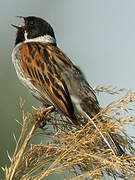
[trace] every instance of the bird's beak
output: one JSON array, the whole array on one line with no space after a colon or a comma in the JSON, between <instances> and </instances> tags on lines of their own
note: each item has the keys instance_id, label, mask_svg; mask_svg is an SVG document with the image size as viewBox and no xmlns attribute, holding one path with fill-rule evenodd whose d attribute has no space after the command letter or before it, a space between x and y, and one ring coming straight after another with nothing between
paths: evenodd
<instances>
[{"instance_id":1,"label":"bird's beak","mask_svg":"<svg viewBox=\"0 0 135 180\"><path fill-rule=\"evenodd\" d=\"M24 29L25 25L25 17L21 16L17 16L17 18L23 19L24 23L24 25L18 24L11 24L12 26L18 29Z\"/></svg>"},{"instance_id":2,"label":"bird's beak","mask_svg":"<svg viewBox=\"0 0 135 180\"><path fill-rule=\"evenodd\" d=\"M19 24L11 24L12 26L18 29L20 29L24 27L25 26L23 26Z\"/></svg>"}]
</instances>

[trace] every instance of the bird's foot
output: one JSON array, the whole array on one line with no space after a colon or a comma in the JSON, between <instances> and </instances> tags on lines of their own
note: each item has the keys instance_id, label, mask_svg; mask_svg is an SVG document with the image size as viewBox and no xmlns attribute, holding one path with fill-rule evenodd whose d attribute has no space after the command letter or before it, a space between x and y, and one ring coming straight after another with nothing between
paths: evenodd
<instances>
[{"instance_id":1,"label":"bird's foot","mask_svg":"<svg viewBox=\"0 0 135 180\"><path fill-rule=\"evenodd\" d=\"M44 108L40 108L39 112L36 113L36 115L34 115L35 120L37 121L38 127L42 129L46 124L46 117L48 114L49 113L54 110L54 106L49 106L51 107Z\"/></svg>"}]
</instances>

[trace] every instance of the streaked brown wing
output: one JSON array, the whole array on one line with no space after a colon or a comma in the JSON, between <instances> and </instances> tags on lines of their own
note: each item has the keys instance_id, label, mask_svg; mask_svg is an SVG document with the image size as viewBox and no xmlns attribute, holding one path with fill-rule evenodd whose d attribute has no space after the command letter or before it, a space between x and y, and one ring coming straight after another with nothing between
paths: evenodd
<instances>
[{"instance_id":1,"label":"streaked brown wing","mask_svg":"<svg viewBox=\"0 0 135 180\"><path fill-rule=\"evenodd\" d=\"M30 43L25 43L22 47L21 52L22 66L24 71L28 76L33 84L41 93L45 98L48 97L50 102L63 114L69 117L71 120L76 122L76 118L74 114L74 110L72 102L65 82L61 76L61 74L62 69L60 68L68 65L69 67L71 63L70 61L57 47L49 45L36 42L32 42Z\"/></svg>"}]
</instances>

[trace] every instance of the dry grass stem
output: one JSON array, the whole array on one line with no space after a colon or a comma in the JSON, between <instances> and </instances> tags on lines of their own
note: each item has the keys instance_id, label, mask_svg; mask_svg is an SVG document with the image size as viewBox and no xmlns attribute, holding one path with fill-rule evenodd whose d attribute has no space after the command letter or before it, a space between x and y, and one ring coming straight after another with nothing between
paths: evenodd
<instances>
[{"instance_id":1,"label":"dry grass stem","mask_svg":"<svg viewBox=\"0 0 135 180\"><path fill-rule=\"evenodd\" d=\"M92 119L100 131L96 130L92 123L83 118L78 115L78 119L80 122L80 128L76 127L63 117L62 117L55 111L47 115L45 129L39 129L34 115L42 110L36 108L30 113L24 113L23 108L24 103L21 100L21 107L23 114L23 119L22 130L19 138L17 141L15 135L14 136L15 141L17 142L13 157L9 157L11 163L10 167L6 167L4 168L6 180L42 180L52 174L63 174L64 179L80 180L85 179L90 179L94 180L99 179L108 179L109 176L115 179L121 178L122 179L135 179L135 160L134 137L127 133L127 129L131 128L134 129L135 123L135 115L134 111L135 99L135 91L128 91L124 96L112 102L104 109ZM124 156L118 157L114 156L99 134L99 131L103 133L109 132L113 133L115 137L126 153ZM118 90L109 86L107 87L97 87L94 89L98 92L106 92L110 94L115 94L120 93L123 89ZM30 140L36 136L44 138L44 142L35 144L31 144ZM103 116L104 122L98 122L99 116Z\"/></svg>"}]
</instances>

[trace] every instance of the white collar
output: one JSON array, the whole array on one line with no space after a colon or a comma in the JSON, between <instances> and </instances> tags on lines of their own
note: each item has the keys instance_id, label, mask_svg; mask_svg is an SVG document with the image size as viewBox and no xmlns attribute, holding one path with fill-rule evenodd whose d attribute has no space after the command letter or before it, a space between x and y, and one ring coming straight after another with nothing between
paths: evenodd
<instances>
[{"instance_id":1,"label":"white collar","mask_svg":"<svg viewBox=\"0 0 135 180\"><path fill-rule=\"evenodd\" d=\"M25 30L24 38L25 36L25 41L23 42L36 42L49 43L56 43L56 39L49 35L46 35L38 37L32 39L28 39L27 37L27 33Z\"/></svg>"}]
</instances>

